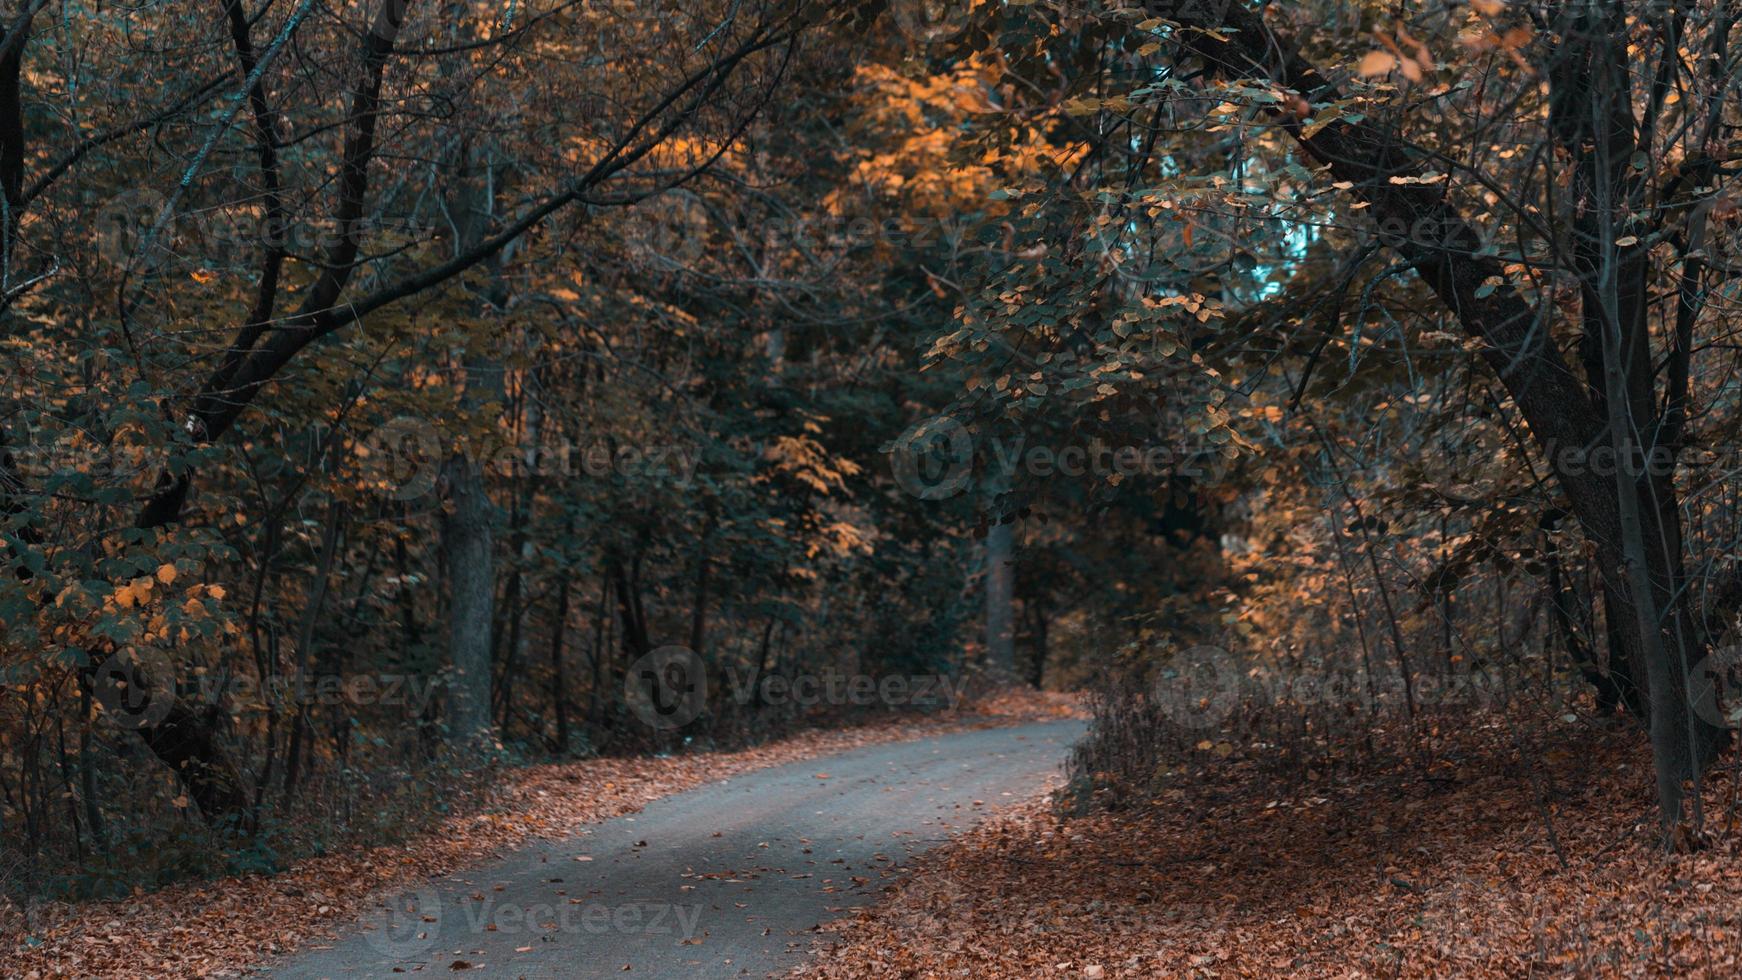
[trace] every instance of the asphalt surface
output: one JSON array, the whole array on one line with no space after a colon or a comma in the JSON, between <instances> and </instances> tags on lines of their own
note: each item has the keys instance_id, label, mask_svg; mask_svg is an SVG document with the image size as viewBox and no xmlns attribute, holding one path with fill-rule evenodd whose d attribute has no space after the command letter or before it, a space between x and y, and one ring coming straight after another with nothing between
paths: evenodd
<instances>
[{"instance_id":1,"label":"asphalt surface","mask_svg":"<svg viewBox=\"0 0 1742 980\"><path fill-rule=\"evenodd\" d=\"M295 955L267 972L283 980L459 974L468 978L709 977L761 976L800 964L817 925L874 902L882 886L902 874L908 857L935 846L994 810L1040 792L1085 728L1079 721L1060 721L885 744L741 775L654 802L638 814L595 825L571 838L529 845L492 864L389 897L336 944Z\"/></svg>"}]
</instances>

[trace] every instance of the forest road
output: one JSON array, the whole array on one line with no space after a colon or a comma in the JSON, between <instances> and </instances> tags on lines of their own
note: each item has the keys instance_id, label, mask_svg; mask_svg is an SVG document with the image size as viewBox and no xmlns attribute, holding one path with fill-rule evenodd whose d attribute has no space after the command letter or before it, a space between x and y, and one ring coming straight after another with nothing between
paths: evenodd
<instances>
[{"instance_id":1,"label":"forest road","mask_svg":"<svg viewBox=\"0 0 1742 980\"><path fill-rule=\"evenodd\" d=\"M1075 720L978 730L863 748L736 776L656 801L634 815L596 824L567 839L532 843L495 862L389 897L332 945L293 955L265 972L282 980L460 974L468 978L707 977L765 976L800 964L817 925L875 902L882 886L903 874L908 857L935 846L996 810L1043 791L1086 726Z\"/></svg>"}]
</instances>

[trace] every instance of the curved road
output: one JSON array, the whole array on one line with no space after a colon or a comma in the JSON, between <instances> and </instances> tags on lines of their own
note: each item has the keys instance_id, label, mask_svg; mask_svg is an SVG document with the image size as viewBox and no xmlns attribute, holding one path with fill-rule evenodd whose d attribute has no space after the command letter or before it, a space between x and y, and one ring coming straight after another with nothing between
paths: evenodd
<instances>
[{"instance_id":1,"label":"curved road","mask_svg":"<svg viewBox=\"0 0 1742 980\"><path fill-rule=\"evenodd\" d=\"M285 980L458 973L477 978L694 977L761 976L798 965L816 925L873 902L883 883L905 871L905 860L975 823L985 813L1042 791L1085 726L1077 720L962 733L870 747L746 774L656 801L639 813L591 826L575 837L531 844L498 861L392 897L340 942L285 960L269 973Z\"/></svg>"}]
</instances>

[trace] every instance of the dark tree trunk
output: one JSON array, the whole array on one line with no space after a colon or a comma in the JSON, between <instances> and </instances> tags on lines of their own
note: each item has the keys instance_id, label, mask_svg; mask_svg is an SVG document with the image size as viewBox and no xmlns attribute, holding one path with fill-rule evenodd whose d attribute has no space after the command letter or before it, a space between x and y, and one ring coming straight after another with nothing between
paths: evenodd
<instances>
[{"instance_id":1,"label":"dark tree trunk","mask_svg":"<svg viewBox=\"0 0 1742 980\"><path fill-rule=\"evenodd\" d=\"M443 518L443 543L450 593L449 657L454 676L449 702L448 721L450 738L458 745L469 745L489 739L492 730L490 683L492 674L491 631L494 598L492 508L485 491L483 477L475 461L458 454L448 462L446 483L453 510Z\"/></svg>"},{"instance_id":2,"label":"dark tree trunk","mask_svg":"<svg viewBox=\"0 0 1742 980\"><path fill-rule=\"evenodd\" d=\"M985 623L987 656L990 666L1006 675L1012 675L1015 669L1013 600L1014 590L1013 526L995 518L987 533L985 551L986 573L986 610Z\"/></svg>"},{"instance_id":3,"label":"dark tree trunk","mask_svg":"<svg viewBox=\"0 0 1742 980\"><path fill-rule=\"evenodd\" d=\"M616 597L623 636L624 649L628 659L632 661L649 652L651 648L648 630L638 592L623 562L614 558L610 562L610 569L614 580Z\"/></svg>"},{"instance_id":4,"label":"dark tree trunk","mask_svg":"<svg viewBox=\"0 0 1742 980\"><path fill-rule=\"evenodd\" d=\"M1608 25L1572 25L1587 48L1556 52L1550 127L1579 150L1574 182L1583 212L1579 248L1602 261L1581 271L1586 287L1586 377L1580 380L1555 345L1537 310L1506 282L1503 267L1441 189L1407 179L1423 175L1424 163L1386 129L1366 120L1341 120L1308 131L1306 117L1279 111L1278 125L1368 205L1380 225L1408 230L1386 238L1453 312L1518 406L1605 573L1606 605L1615 641L1610 660L1644 665L1660 810L1667 838L1682 817L1683 781L1697 778L1729 735L1694 715L1685 691L1688 661L1698 657L1685 595L1672 466L1638 481L1591 472L1589 452L1600 445L1616 449L1622 474L1633 472L1632 452L1679 444L1652 416L1650 356L1640 314L1646 246L1617 239L1617 220L1627 212L1635 184L1625 176L1634 132L1620 5L1569 5L1569 17L1610 18ZM1217 46L1218 66L1226 75L1260 77L1295 91L1310 103L1335 102L1342 94L1312 64L1270 30L1262 14L1235 3L1212 8L1176 0L1150 0L1150 12L1194 26L1233 28Z\"/></svg>"},{"instance_id":5,"label":"dark tree trunk","mask_svg":"<svg viewBox=\"0 0 1742 980\"><path fill-rule=\"evenodd\" d=\"M1049 620L1043 603L1035 600L1031 600L1025 604L1030 619L1033 651L1029 673L1029 683L1038 690L1042 688L1049 654L1049 645L1048 640Z\"/></svg>"},{"instance_id":6,"label":"dark tree trunk","mask_svg":"<svg viewBox=\"0 0 1742 980\"><path fill-rule=\"evenodd\" d=\"M563 655L570 602L571 580L564 572L559 587L557 609L554 617L550 650L551 696L555 726L554 751L560 754L569 751L569 728L566 674Z\"/></svg>"}]
</instances>

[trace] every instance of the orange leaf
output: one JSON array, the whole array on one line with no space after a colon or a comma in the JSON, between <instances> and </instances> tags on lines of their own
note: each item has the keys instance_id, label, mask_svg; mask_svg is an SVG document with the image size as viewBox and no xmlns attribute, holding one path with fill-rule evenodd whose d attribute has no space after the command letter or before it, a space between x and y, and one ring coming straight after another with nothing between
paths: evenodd
<instances>
[{"instance_id":1,"label":"orange leaf","mask_svg":"<svg viewBox=\"0 0 1742 980\"><path fill-rule=\"evenodd\" d=\"M1364 77L1378 76L1387 74L1397 66L1397 59L1392 55L1384 51L1375 50L1370 52L1362 58L1357 68L1358 73Z\"/></svg>"}]
</instances>

